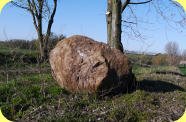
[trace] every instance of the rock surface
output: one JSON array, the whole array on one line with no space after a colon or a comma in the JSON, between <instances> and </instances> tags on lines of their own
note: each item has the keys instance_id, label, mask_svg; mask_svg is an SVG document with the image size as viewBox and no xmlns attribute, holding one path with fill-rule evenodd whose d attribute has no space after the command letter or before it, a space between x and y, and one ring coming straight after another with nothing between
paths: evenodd
<instances>
[{"instance_id":1,"label":"rock surface","mask_svg":"<svg viewBox=\"0 0 186 122\"><path fill-rule=\"evenodd\" d=\"M122 91L126 90L130 87L135 83L134 76L132 73L132 68L129 61L127 57L123 55L123 53L116 49L112 48L106 44L99 42L97 42L87 37L83 36L76 35L60 41L50 53L50 62L53 76L57 81L60 86L74 93L109 93L115 91L122 90Z\"/></svg>"}]
</instances>

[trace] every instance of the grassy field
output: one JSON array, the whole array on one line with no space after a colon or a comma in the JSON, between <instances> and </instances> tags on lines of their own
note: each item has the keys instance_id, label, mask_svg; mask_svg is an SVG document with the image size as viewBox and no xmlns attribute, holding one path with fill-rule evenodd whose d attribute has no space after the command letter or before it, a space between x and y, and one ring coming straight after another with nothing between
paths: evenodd
<instances>
[{"instance_id":1,"label":"grassy field","mask_svg":"<svg viewBox=\"0 0 186 122\"><path fill-rule=\"evenodd\" d=\"M135 89L125 94L120 94L116 96L110 97L99 98L94 95L82 94L84 95L77 95L72 94L65 90L59 87L57 83L52 77L50 71L50 66L48 63L39 65L40 64L32 64L24 63L21 65L17 62L14 67L1 65L0 76L0 106L4 115L10 120L19 121L21 120L26 121L74 121L111 121L142 122L149 121L168 122L172 120L176 120L181 117L186 107L186 77L182 76L180 71L177 67L171 66L147 67L133 66L133 71L136 77L138 85ZM164 72L169 72L165 74Z\"/></svg>"},{"instance_id":2,"label":"grassy field","mask_svg":"<svg viewBox=\"0 0 186 122\"><path fill-rule=\"evenodd\" d=\"M182 67L180 66L179 68L181 72L185 75L186 75L186 67Z\"/></svg>"}]
</instances>

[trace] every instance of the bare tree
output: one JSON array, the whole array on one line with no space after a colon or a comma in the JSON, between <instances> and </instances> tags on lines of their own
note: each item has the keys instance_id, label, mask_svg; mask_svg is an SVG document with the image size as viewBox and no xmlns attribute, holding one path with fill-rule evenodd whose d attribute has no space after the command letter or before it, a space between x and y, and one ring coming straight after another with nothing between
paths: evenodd
<instances>
[{"instance_id":1,"label":"bare tree","mask_svg":"<svg viewBox=\"0 0 186 122\"><path fill-rule=\"evenodd\" d=\"M121 41L121 37L122 29L121 24L122 26L122 22L129 24L124 26L127 27L129 27L131 30L135 35L135 36L140 37L140 34L134 30L134 28L130 25L136 25L136 27L138 23L138 19L133 10L132 7L136 5L140 5L145 4L152 3L153 6L157 13L163 17L163 19L168 20L170 20L183 26L184 25L185 25L185 14L183 9L180 5L173 1L167 1L167 3L161 0L119 0L107 0L107 10L106 14L107 28L107 42L110 46L118 49L122 51L123 53L123 47ZM176 13L173 11L170 12L170 10L167 11L167 8L172 8L170 7L175 7L179 9L178 13L180 13L181 19L182 20L178 20L172 19L174 14L173 15L172 13L170 17L166 15L170 15L171 12ZM122 13L128 14L133 17L129 17L129 19L125 18L122 17ZM130 18L134 18L134 22L133 20L131 21L130 22ZM173 6L169 6L168 4L169 3ZM174 15L177 16L179 15ZM129 14L127 13L131 13ZM127 8L129 9L126 9ZM167 13L168 12L170 13Z\"/></svg>"},{"instance_id":2,"label":"bare tree","mask_svg":"<svg viewBox=\"0 0 186 122\"><path fill-rule=\"evenodd\" d=\"M51 33L51 28L54 20L55 12L56 14L57 4L57 0L53 0L53 4L51 5L49 5L49 1L47 0L14 0L16 1L12 1L12 4L23 9L27 10L32 16L34 26L37 32L39 44L40 44L40 50L41 60L42 62L47 59L48 55L48 51L47 47L49 38ZM48 24L46 34L44 37L43 30L43 19L47 19L48 20Z\"/></svg>"},{"instance_id":3,"label":"bare tree","mask_svg":"<svg viewBox=\"0 0 186 122\"><path fill-rule=\"evenodd\" d=\"M165 47L165 51L166 51L168 57L167 58L167 59L170 65L171 64L172 65L177 63L177 59L179 55L179 47L177 43L175 42L168 42Z\"/></svg>"},{"instance_id":4,"label":"bare tree","mask_svg":"<svg viewBox=\"0 0 186 122\"><path fill-rule=\"evenodd\" d=\"M182 56L183 60L186 60L186 49L182 52Z\"/></svg>"}]
</instances>

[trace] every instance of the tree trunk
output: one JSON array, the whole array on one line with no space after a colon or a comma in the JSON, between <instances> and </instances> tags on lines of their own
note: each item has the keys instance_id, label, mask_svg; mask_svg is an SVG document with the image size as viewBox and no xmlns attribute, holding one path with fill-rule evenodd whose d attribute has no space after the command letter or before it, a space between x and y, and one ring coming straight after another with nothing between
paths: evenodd
<instances>
[{"instance_id":1,"label":"tree trunk","mask_svg":"<svg viewBox=\"0 0 186 122\"><path fill-rule=\"evenodd\" d=\"M38 33L38 38L39 44L40 48L39 46L40 52L40 61L42 62L46 59L45 54L44 48L43 35L42 36L41 31L39 35Z\"/></svg>"},{"instance_id":2,"label":"tree trunk","mask_svg":"<svg viewBox=\"0 0 186 122\"><path fill-rule=\"evenodd\" d=\"M42 14L43 10L43 2L40 2L39 5L39 15L37 17L38 27L37 25L38 29L37 27L38 36L38 40L40 45L40 55L41 55L40 59L41 57L40 61L43 62L46 60L45 47L45 41L44 40L45 36L44 38L43 34L42 30L43 32L42 21L43 17L42 16L43 12Z\"/></svg>"},{"instance_id":3,"label":"tree trunk","mask_svg":"<svg viewBox=\"0 0 186 122\"><path fill-rule=\"evenodd\" d=\"M106 14L107 22L107 43L112 47L118 49L123 52L123 47L121 41L121 23L122 19L121 16L122 12L121 11L121 7L122 5L121 0L107 0L108 4L108 9Z\"/></svg>"},{"instance_id":4,"label":"tree trunk","mask_svg":"<svg viewBox=\"0 0 186 122\"><path fill-rule=\"evenodd\" d=\"M48 59L48 55L49 51L48 48L48 44L49 38L51 34L51 28L54 21L54 17L56 12L57 6L57 0L53 0L54 4L54 7L52 13L48 22L47 32L45 37L44 40L44 46L43 44L44 48L43 46L44 50L43 48L44 52L44 58L47 59Z\"/></svg>"}]
</instances>

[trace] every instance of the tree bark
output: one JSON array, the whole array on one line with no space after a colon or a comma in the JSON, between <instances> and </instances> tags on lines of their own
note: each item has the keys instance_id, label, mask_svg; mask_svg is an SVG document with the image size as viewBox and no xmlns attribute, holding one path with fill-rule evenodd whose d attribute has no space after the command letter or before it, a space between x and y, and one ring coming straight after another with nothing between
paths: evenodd
<instances>
[{"instance_id":1,"label":"tree bark","mask_svg":"<svg viewBox=\"0 0 186 122\"><path fill-rule=\"evenodd\" d=\"M111 47L110 42L111 44L111 29L112 25L111 27L112 19L112 13L111 15L112 9L112 2L111 4L112 0L107 0L107 7L108 5L107 10L106 16L107 24L107 42Z\"/></svg>"},{"instance_id":2,"label":"tree bark","mask_svg":"<svg viewBox=\"0 0 186 122\"><path fill-rule=\"evenodd\" d=\"M44 37L42 32L43 30L42 26L43 12L43 1L39 1L39 8L38 12L39 12L37 17L38 27L38 39L40 46L40 52L41 58L41 62L44 62L46 58L45 55L46 55L44 51L44 47L45 43L44 45L45 41L44 43ZM37 6L35 5L34 5L35 7ZM33 2L34 4L34 1Z\"/></svg>"},{"instance_id":3,"label":"tree bark","mask_svg":"<svg viewBox=\"0 0 186 122\"><path fill-rule=\"evenodd\" d=\"M52 13L48 22L47 32L45 37L44 40L44 48L43 46L44 50L44 58L47 59L48 57L48 52L49 54L48 49L48 41L51 34L51 28L54 20L55 12L56 14L57 4L57 0L53 0L54 4L54 7Z\"/></svg>"},{"instance_id":4,"label":"tree bark","mask_svg":"<svg viewBox=\"0 0 186 122\"><path fill-rule=\"evenodd\" d=\"M107 0L108 4L108 7L106 15L107 25L107 43L112 47L118 49L123 52L123 46L121 42L121 24L122 20L121 16L122 12L121 9L122 11L122 5L121 0Z\"/></svg>"},{"instance_id":5,"label":"tree bark","mask_svg":"<svg viewBox=\"0 0 186 122\"><path fill-rule=\"evenodd\" d=\"M148 0L144 2L129 2L132 0L124 0L122 4L122 0L107 0L107 5L108 3L107 7L108 6L106 15L107 27L107 43L112 47L118 49L123 52L123 46L121 42L121 37L122 31L121 29L122 15L123 12L129 4L134 4L136 5L141 4L145 4L150 2L153 0Z\"/></svg>"}]
</instances>

